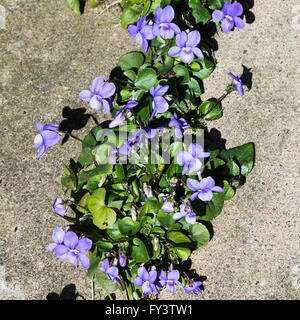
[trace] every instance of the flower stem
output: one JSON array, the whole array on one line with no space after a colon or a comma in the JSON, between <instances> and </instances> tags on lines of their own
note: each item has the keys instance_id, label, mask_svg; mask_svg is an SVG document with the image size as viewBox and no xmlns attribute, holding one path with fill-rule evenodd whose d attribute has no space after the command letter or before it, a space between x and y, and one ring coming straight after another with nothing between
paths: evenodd
<instances>
[{"instance_id":1,"label":"flower stem","mask_svg":"<svg viewBox=\"0 0 300 320\"><path fill-rule=\"evenodd\" d=\"M127 299L128 300L130 300L126 284L122 276L120 276L121 284L122 288L124 288L126 293ZM125 298L123 294L121 288L120 290L125 301Z\"/></svg>"},{"instance_id":2,"label":"flower stem","mask_svg":"<svg viewBox=\"0 0 300 320\"><path fill-rule=\"evenodd\" d=\"M207 115L226 97L233 91L231 90L226 90L226 92L219 98L217 100L212 106L202 117L202 119L204 119L206 115Z\"/></svg>"},{"instance_id":3,"label":"flower stem","mask_svg":"<svg viewBox=\"0 0 300 320\"><path fill-rule=\"evenodd\" d=\"M93 148L95 147L91 145L83 141L83 140L76 136L66 131L59 129L58 130L58 131L67 135L78 141L79 141L83 144L84 144L88 147L92 149Z\"/></svg>"},{"instance_id":4,"label":"flower stem","mask_svg":"<svg viewBox=\"0 0 300 320\"><path fill-rule=\"evenodd\" d=\"M94 275L92 278L91 290L92 300L94 300L94 294L95 290L94 283Z\"/></svg>"},{"instance_id":5,"label":"flower stem","mask_svg":"<svg viewBox=\"0 0 300 320\"><path fill-rule=\"evenodd\" d=\"M113 299L109 292L105 287L104 289L108 296L110 300L114 300Z\"/></svg>"}]
</instances>

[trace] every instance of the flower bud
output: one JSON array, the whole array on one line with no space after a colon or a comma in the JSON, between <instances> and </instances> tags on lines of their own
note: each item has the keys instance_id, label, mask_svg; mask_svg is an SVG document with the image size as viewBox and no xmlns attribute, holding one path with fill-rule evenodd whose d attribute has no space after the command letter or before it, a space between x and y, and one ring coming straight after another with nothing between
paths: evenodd
<instances>
[{"instance_id":1,"label":"flower bud","mask_svg":"<svg viewBox=\"0 0 300 320\"><path fill-rule=\"evenodd\" d=\"M130 210L131 217L134 222L135 222L137 217L136 213L136 209L133 207L131 207Z\"/></svg>"},{"instance_id":2,"label":"flower bud","mask_svg":"<svg viewBox=\"0 0 300 320\"><path fill-rule=\"evenodd\" d=\"M147 184L145 181L143 184L143 191L145 196L145 200L147 200L148 197L154 197L151 187L152 186L147 185Z\"/></svg>"},{"instance_id":3,"label":"flower bud","mask_svg":"<svg viewBox=\"0 0 300 320\"><path fill-rule=\"evenodd\" d=\"M113 266L117 266L118 264L118 259L115 257L112 263Z\"/></svg>"},{"instance_id":4,"label":"flower bud","mask_svg":"<svg viewBox=\"0 0 300 320\"><path fill-rule=\"evenodd\" d=\"M60 216L64 216L67 210L67 207L64 206L64 200L62 198L58 197L54 200L54 201L52 205L56 213L60 215Z\"/></svg>"},{"instance_id":5,"label":"flower bud","mask_svg":"<svg viewBox=\"0 0 300 320\"><path fill-rule=\"evenodd\" d=\"M100 177L100 178L98 186L99 188L102 187L102 186L104 183L106 179L106 178L107 177L104 176Z\"/></svg>"},{"instance_id":6,"label":"flower bud","mask_svg":"<svg viewBox=\"0 0 300 320\"><path fill-rule=\"evenodd\" d=\"M169 182L170 186L175 187L177 185L178 179L175 177L171 177L169 180Z\"/></svg>"},{"instance_id":7,"label":"flower bud","mask_svg":"<svg viewBox=\"0 0 300 320\"><path fill-rule=\"evenodd\" d=\"M156 266L153 265L153 267L152 265L150 271L156 271Z\"/></svg>"},{"instance_id":8,"label":"flower bud","mask_svg":"<svg viewBox=\"0 0 300 320\"><path fill-rule=\"evenodd\" d=\"M121 254L119 254L119 262L120 266L125 267L127 262L127 259L125 255Z\"/></svg>"},{"instance_id":9,"label":"flower bud","mask_svg":"<svg viewBox=\"0 0 300 320\"><path fill-rule=\"evenodd\" d=\"M154 239L154 251L157 251L159 247L159 240L156 236Z\"/></svg>"}]
</instances>

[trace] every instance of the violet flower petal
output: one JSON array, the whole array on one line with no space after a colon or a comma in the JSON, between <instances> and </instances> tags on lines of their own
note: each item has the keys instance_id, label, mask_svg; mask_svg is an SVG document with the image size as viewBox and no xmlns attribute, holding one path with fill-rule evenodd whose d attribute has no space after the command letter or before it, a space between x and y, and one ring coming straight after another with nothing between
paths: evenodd
<instances>
[{"instance_id":1,"label":"violet flower petal","mask_svg":"<svg viewBox=\"0 0 300 320\"><path fill-rule=\"evenodd\" d=\"M81 253L80 254L79 252L78 257L82 265L83 269L88 269L90 265L90 263L89 259L85 254Z\"/></svg>"},{"instance_id":2,"label":"violet flower petal","mask_svg":"<svg viewBox=\"0 0 300 320\"><path fill-rule=\"evenodd\" d=\"M90 101L90 100L93 96L93 94L88 90L82 90L79 94L79 98L85 101Z\"/></svg>"},{"instance_id":3,"label":"violet flower petal","mask_svg":"<svg viewBox=\"0 0 300 320\"><path fill-rule=\"evenodd\" d=\"M225 16L221 10L216 10L212 13L212 17L215 22L220 22Z\"/></svg>"},{"instance_id":4,"label":"violet flower petal","mask_svg":"<svg viewBox=\"0 0 300 320\"><path fill-rule=\"evenodd\" d=\"M221 26L222 30L226 33L229 33L232 28L233 28L234 24L233 20L230 16L229 18L225 18L222 22Z\"/></svg>"},{"instance_id":5,"label":"violet flower petal","mask_svg":"<svg viewBox=\"0 0 300 320\"><path fill-rule=\"evenodd\" d=\"M232 17L236 17L242 15L243 11L243 6L239 3L234 3L229 6L228 5L227 14L230 15Z\"/></svg>"},{"instance_id":6,"label":"violet flower petal","mask_svg":"<svg viewBox=\"0 0 300 320\"><path fill-rule=\"evenodd\" d=\"M70 231L69 231L65 234L64 239L64 244L71 249L74 249L78 243L78 237L74 232Z\"/></svg>"},{"instance_id":7,"label":"violet flower petal","mask_svg":"<svg viewBox=\"0 0 300 320\"><path fill-rule=\"evenodd\" d=\"M90 250L92 246L92 241L90 239L86 238L83 238L79 239L77 244L75 248L77 250L80 252L84 252Z\"/></svg>"},{"instance_id":8,"label":"violet flower petal","mask_svg":"<svg viewBox=\"0 0 300 320\"><path fill-rule=\"evenodd\" d=\"M102 86L104 83L104 79L100 76L97 77L92 81L91 86L91 92L92 92L97 95L98 94L100 94L100 90Z\"/></svg>"},{"instance_id":9,"label":"violet flower petal","mask_svg":"<svg viewBox=\"0 0 300 320\"><path fill-rule=\"evenodd\" d=\"M65 233L62 228L58 227L56 227L53 232L52 237L52 238L55 243L59 244L63 243L64 238L65 234Z\"/></svg>"},{"instance_id":10,"label":"violet flower petal","mask_svg":"<svg viewBox=\"0 0 300 320\"><path fill-rule=\"evenodd\" d=\"M244 22L241 18L237 17L234 17L234 21L237 28L238 29L240 30L244 28L245 27L245 23Z\"/></svg>"},{"instance_id":11,"label":"violet flower petal","mask_svg":"<svg viewBox=\"0 0 300 320\"><path fill-rule=\"evenodd\" d=\"M185 46L189 47L193 47L197 46L200 41L201 38L200 33L199 31L195 30L193 31L192 31L187 35L188 39L186 42Z\"/></svg>"}]
</instances>

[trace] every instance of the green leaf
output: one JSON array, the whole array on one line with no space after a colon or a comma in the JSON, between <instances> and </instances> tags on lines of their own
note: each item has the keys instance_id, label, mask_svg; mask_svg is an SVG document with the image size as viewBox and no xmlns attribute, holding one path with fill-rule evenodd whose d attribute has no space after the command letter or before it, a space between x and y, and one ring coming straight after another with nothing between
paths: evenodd
<instances>
[{"instance_id":1,"label":"green leaf","mask_svg":"<svg viewBox=\"0 0 300 320\"><path fill-rule=\"evenodd\" d=\"M174 247L170 249L172 250L170 251L172 251L180 258L184 261L188 259L191 254L191 250L189 248L179 247Z\"/></svg>"},{"instance_id":2,"label":"green leaf","mask_svg":"<svg viewBox=\"0 0 300 320\"><path fill-rule=\"evenodd\" d=\"M223 190L224 188L223 198L224 200L228 200L232 198L234 196L235 192L234 190L231 186L228 181L224 180L224 185Z\"/></svg>"},{"instance_id":3,"label":"green leaf","mask_svg":"<svg viewBox=\"0 0 300 320\"><path fill-rule=\"evenodd\" d=\"M111 173L113 168L113 165L109 164L104 164L96 167L96 168L89 171L84 171L80 173L79 172L78 179L81 181L79 182L83 182L95 176L103 176Z\"/></svg>"},{"instance_id":4,"label":"green leaf","mask_svg":"<svg viewBox=\"0 0 300 320\"><path fill-rule=\"evenodd\" d=\"M99 188L99 184L100 180L104 177L100 175L97 176L94 176L90 178L87 182L87 183L85 187L87 190L92 192L93 191Z\"/></svg>"},{"instance_id":5,"label":"green leaf","mask_svg":"<svg viewBox=\"0 0 300 320\"><path fill-rule=\"evenodd\" d=\"M145 204L142 208L140 212L141 217L142 216L147 213L157 213L160 209L162 205L156 198L152 197L150 198L148 198L146 203Z\"/></svg>"},{"instance_id":6,"label":"green leaf","mask_svg":"<svg viewBox=\"0 0 300 320\"><path fill-rule=\"evenodd\" d=\"M190 82L188 84L189 89L188 87L187 91L188 97L192 98L196 98L201 96L202 92L199 82L194 78L190 77Z\"/></svg>"},{"instance_id":7,"label":"green leaf","mask_svg":"<svg viewBox=\"0 0 300 320\"><path fill-rule=\"evenodd\" d=\"M159 182L159 187L162 187L160 188L165 189L169 187L169 183L167 177L164 175L162 175Z\"/></svg>"},{"instance_id":8,"label":"green leaf","mask_svg":"<svg viewBox=\"0 0 300 320\"><path fill-rule=\"evenodd\" d=\"M115 200L117 201L113 201L108 204L107 207L111 208L115 208L116 209L121 210L122 204L123 204L123 200Z\"/></svg>"},{"instance_id":9,"label":"green leaf","mask_svg":"<svg viewBox=\"0 0 300 320\"><path fill-rule=\"evenodd\" d=\"M125 70L124 73L125 76L133 82L135 82L136 78L136 73L132 70Z\"/></svg>"},{"instance_id":10,"label":"green leaf","mask_svg":"<svg viewBox=\"0 0 300 320\"><path fill-rule=\"evenodd\" d=\"M63 176L61 179L61 184L66 188L71 190L75 190L77 186L77 181L74 181L71 176Z\"/></svg>"},{"instance_id":11,"label":"green leaf","mask_svg":"<svg viewBox=\"0 0 300 320\"><path fill-rule=\"evenodd\" d=\"M91 279L93 277L97 270L100 262L101 258L95 254L91 252L89 252L89 255L90 265L88 269L88 275Z\"/></svg>"},{"instance_id":12,"label":"green leaf","mask_svg":"<svg viewBox=\"0 0 300 320\"><path fill-rule=\"evenodd\" d=\"M88 197L87 203L89 210L93 213L97 212L100 208L105 206L105 201L106 191L104 188L100 188L96 190L95 190L89 198Z\"/></svg>"},{"instance_id":13,"label":"green leaf","mask_svg":"<svg viewBox=\"0 0 300 320\"><path fill-rule=\"evenodd\" d=\"M165 74L173 67L174 59L172 57L168 56L166 56L164 64L162 64L159 62L155 63L154 66L157 70L159 75Z\"/></svg>"},{"instance_id":14,"label":"green leaf","mask_svg":"<svg viewBox=\"0 0 300 320\"><path fill-rule=\"evenodd\" d=\"M181 80L182 81L178 81L177 84L188 84L190 80L189 72L187 68L185 66L178 64L173 69L176 75L177 78L178 76Z\"/></svg>"},{"instance_id":15,"label":"green leaf","mask_svg":"<svg viewBox=\"0 0 300 320\"><path fill-rule=\"evenodd\" d=\"M214 10L218 9L222 9L222 8L225 3L226 2L230 2L231 4L231 0L207 0L207 2L209 6L210 9Z\"/></svg>"},{"instance_id":16,"label":"green leaf","mask_svg":"<svg viewBox=\"0 0 300 320\"><path fill-rule=\"evenodd\" d=\"M142 10L142 8L137 6L132 6L134 7L130 7L124 10L120 18L121 18L121 24L124 29L126 29L129 24L132 24L136 22L140 15Z\"/></svg>"},{"instance_id":17,"label":"green leaf","mask_svg":"<svg viewBox=\"0 0 300 320\"><path fill-rule=\"evenodd\" d=\"M76 209L81 212L83 213L87 213L85 212L89 210L88 209L84 210L83 208L87 208L87 202L90 197L90 195L88 191L87 193L85 193L83 197L81 199L78 204L80 205L75 207L77 208Z\"/></svg>"},{"instance_id":18,"label":"green leaf","mask_svg":"<svg viewBox=\"0 0 300 320\"><path fill-rule=\"evenodd\" d=\"M67 3L68 7L74 11L79 15L81 15L80 6L80 0L67 0Z\"/></svg>"},{"instance_id":19,"label":"green leaf","mask_svg":"<svg viewBox=\"0 0 300 320\"><path fill-rule=\"evenodd\" d=\"M99 207L96 212L93 212L93 222L98 228L102 230L114 224L116 220L116 213L113 209L106 207Z\"/></svg>"},{"instance_id":20,"label":"green leaf","mask_svg":"<svg viewBox=\"0 0 300 320\"><path fill-rule=\"evenodd\" d=\"M233 159L230 159L226 164L226 165L229 169L230 171L229 173L234 176L238 176L240 174L240 170L239 166L235 163Z\"/></svg>"},{"instance_id":21,"label":"green leaf","mask_svg":"<svg viewBox=\"0 0 300 320\"><path fill-rule=\"evenodd\" d=\"M222 108L220 104L217 104L204 118L204 120L210 121L212 120L216 120L222 117L223 115L223 113ZM214 106L215 102L210 100L206 100L208 101L205 101L200 105L199 110L202 115L206 114L210 109L211 108Z\"/></svg>"},{"instance_id":22,"label":"green leaf","mask_svg":"<svg viewBox=\"0 0 300 320\"><path fill-rule=\"evenodd\" d=\"M115 222L114 224L106 229L106 231L108 235L111 239L115 241L119 241L121 239L125 237L120 233L120 231L118 227L118 222Z\"/></svg>"},{"instance_id":23,"label":"green leaf","mask_svg":"<svg viewBox=\"0 0 300 320\"><path fill-rule=\"evenodd\" d=\"M157 80L155 70L150 68L146 68L139 71L136 79L135 86L145 91L149 91L150 87L154 86Z\"/></svg>"},{"instance_id":24,"label":"green leaf","mask_svg":"<svg viewBox=\"0 0 300 320\"><path fill-rule=\"evenodd\" d=\"M186 235L181 232L176 231L172 231L167 233L167 237L168 239L176 244L186 244L186 245L191 243L191 241Z\"/></svg>"},{"instance_id":25,"label":"green leaf","mask_svg":"<svg viewBox=\"0 0 300 320\"><path fill-rule=\"evenodd\" d=\"M193 71L193 75L197 77L202 80L203 80L209 76L213 71L215 67L214 63L213 63L207 59L202 59L204 60L199 60L199 64L200 63L202 68L199 70L195 69L197 70Z\"/></svg>"},{"instance_id":26,"label":"green leaf","mask_svg":"<svg viewBox=\"0 0 300 320\"><path fill-rule=\"evenodd\" d=\"M142 240L136 237L133 240L134 246L133 244L132 251L132 257L136 262L140 263L144 263L150 260L150 258L146 247Z\"/></svg>"},{"instance_id":27,"label":"green leaf","mask_svg":"<svg viewBox=\"0 0 300 320\"><path fill-rule=\"evenodd\" d=\"M171 215L166 213L167 212L161 211L157 214L157 218L160 223L163 227L167 229L172 227L175 223L175 221Z\"/></svg>"},{"instance_id":28,"label":"green leaf","mask_svg":"<svg viewBox=\"0 0 300 320\"><path fill-rule=\"evenodd\" d=\"M106 239L101 239L101 240L96 242L96 246L98 247L100 251L102 251L106 252L111 250L112 248L113 250L113 244L111 242L104 240Z\"/></svg>"},{"instance_id":29,"label":"green leaf","mask_svg":"<svg viewBox=\"0 0 300 320\"><path fill-rule=\"evenodd\" d=\"M189 231L191 235L192 240L193 240L197 243L197 247L203 246L207 244L209 242L210 238L210 234L208 230L204 225L200 223L197 223L190 226Z\"/></svg>"},{"instance_id":30,"label":"green leaf","mask_svg":"<svg viewBox=\"0 0 300 320\"><path fill-rule=\"evenodd\" d=\"M125 174L124 169L122 164L117 164L119 163L115 164L114 168L115 170L112 175L113 175L114 178L116 183L124 181Z\"/></svg>"},{"instance_id":31,"label":"green leaf","mask_svg":"<svg viewBox=\"0 0 300 320\"><path fill-rule=\"evenodd\" d=\"M214 191L212 200L206 203L205 210L205 215L201 216L201 220L208 221L212 220L220 214L222 210L224 202L223 193L219 193L215 192Z\"/></svg>"},{"instance_id":32,"label":"green leaf","mask_svg":"<svg viewBox=\"0 0 300 320\"><path fill-rule=\"evenodd\" d=\"M109 159L110 153L114 147L113 146L113 145L109 143L105 143L95 147L92 152L92 153L94 156L97 163L97 164L102 165L107 164L109 163ZM114 139L113 144L116 145L116 139Z\"/></svg>"},{"instance_id":33,"label":"green leaf","mask_svg":"<svg viewBox=\"0 0 300 320\"><path fill-rule=\"evenodd\" d=\"M122 69L124 70L128 70L134 68L138 69L144 64L145 58L144 54L142 52L132 51L134 52L130 52L120 57L119 61L117 65Z\"/></svg>"},{"instance_id":34,"label":"green leaf","mask_svg":"<svg viewBox=\"0 0 300 320\"><path fill-rule=\"evenodd\" d=\"M223 166L225 163L225 161L219 158L213 158L206 163L206 167L210 170L214 170L219 167Z\"/></svg>"},{"instance_id":35,"label":"green leaf","mask_svg":"<svg viewBox=\"0 0 300 320\"><path fill-rule=\"evenodd\" d=\"M200 0L190 0L189 2L189 6L192 10L192 14L197 24L200 23L206 24L211 18L211 16L208 11L201 2Z\"/></svg>"},{"instance_id":36,"label":"green leaf","mask_svg":"<svg viewBox=\"0 0 300 320\"><path fill-rule=\"evenodd\" d=\"M109 279L108 278L105 272L101 272L100 270L97 270L95 274L94 282L101 287L107 290L108 291L115 291L117 288L118 287L116 281L113 282Z\"/></svg>"},{"instance_id":37,"label":"green leaf","mask_svg":"<svg viewBox=\"0 0 300 320\"><path fill-rule=\"evenodd\" d=\"M126 236L131 236L135 234L139 231L140 227L140 223L136 221L133 221L130 217L126 217L118 221L118 226L121 233Z\"/></svg>"},{"instance_id":38,"label":"green leaf","mask_svg":"<svg viewBox=\"0 0 300 320\"><path fill-rule=\"evenodd\" d=\"M90 0L90 7L92 8L96 8L100 3L94 0Z\"/></svg>"},{"instance_id":39,"label":"green leaf","mask_svg":"<svg viewBox=\"0 0 300 320\"><path fill-rule=\"evenodd\" d=\"M231 160L231 159L235 160L236 159L241 169L241 174L245 176L246 176L250 173L253 168L254 162L254 144L252 143L246 143L246 144L224 151L220 154L221 158L227 161Z\"/></svg>"}]
</instances>

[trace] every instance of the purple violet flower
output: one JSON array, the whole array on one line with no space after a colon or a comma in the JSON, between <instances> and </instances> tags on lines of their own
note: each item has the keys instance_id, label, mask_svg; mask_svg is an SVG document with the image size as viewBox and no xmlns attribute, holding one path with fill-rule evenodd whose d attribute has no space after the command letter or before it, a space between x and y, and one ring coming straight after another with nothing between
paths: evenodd
<instances>
[{"instance_id":1,"label":"purple violet flower","mask_svg":"<svg viewBox=\"0 0 300 320\"><path fill-rule=\"evenodd\" d=\"M175 32L176 34L180 33L180 31L179 27L175 24L170 22L174 19L175 15L174 8L173 10L172 6L168 5L163 9L159 7L156 8L155 15L155 24L154 22L152 31L154 36L159 36L159 35L164 39L172 39L174 35Z\"/></svg>"},{"instance_id":2,"label":"purple violet flower","mask_svg":"<svg viewBox=\"0 0 300 320\"><path fill-rule=\"evenodd\" d=\"M138 25L130 25L127 29L128 33L132 36L135 37L137 44L141 45L144 53L146 53L148 49L148 44L147 40L151 40L155 38L155 37L152 32L152 26L148 25L146 25L146 15L141 18L137 24Z\"/></svg>"},{"instance_id":3,"label":"purple violet flower","mask_svg":"<svg viewBox=\"0 0 300 320\"><path fill-rule=\"evenodd\" d=\"M110 266L109 263L108 259L104 259L102 263L102 267L101 267L98 269L106 274L109 280L111 280L113 283L114 281L119 285L117 286L121 286L119 277L118 275L119 271L117 267L115 266Z\"/></svg>"},{"instance_id":4,"label":"purple violet flower","mask_svg":"<svg viewBox=\"0 0 300 320\"><path fill-rule=\"evenodd\" d=\"M158 113L162 113L167 111L169 106L168 103L162 96L168 91L169 87L168 85L163 86L159 85L156 88L152 87L150 89L150 93L153 97L152 108L153 106L153 112L152 112L150 120L152 120L154 116Z\"/></svg>"},{"instance_id":5,"label":"purple violet flower","mask_svg":"<svg viewBox=\"0 0 300 320\"><path fill-rule=\"evenodd\" d=\"M191 153L193 157L204 158L206 158L210 156L210 153L208 152L204 152L202 146L196 143L191 143L188 149L189 153Z\"/></svg>"},{"instance_id":6,"label":"purple violet flower","mask_svg":"<svg viewBox=\"0 0 300 320\"><path fill-rule=\"evenodd\" d=\"M196 157L192 157L194 156L190 153L186 151L179 151L177 155L177 163L181 166L183 166L182 175L185 175L188 170L191 170L196 172L200 170L202 165L201 161Z\"/></svg>"},{"instance_id":7,"label":"purple violet flower","mask_svg":"<svg viewBox=\"0 0 300 320\"><path fill-rule=\"evenodd\" d=\"M185 217L186 222L191 224L195 224L196 222L196 215L193 211L191 207L190 202L186 203L182 203L180 206L180 211L175 213L173 216L174 221L175 220L178 220L182 218L183 217Z\"/></svg>"},{"instance_id":8,"label":"purple violet flower","mask_svg":"<svg viewBox=\"0 0 300 320\"><path fill-rule=\"evenodd\" d=\"M111 154L115 153L119 153L124 155L128 155L130 153L132 146L137 144L138 147L140 143L142 138L145 133L146 132L142 129L138 129L133 132L130 135L129 139L124 141L122 145L118 148L115 149L111 151Z\"/></svg>"},{"instance_id":9,"label":"purple violet flower","mask_svg":"<svg viewBox=\"0 0 300 320\"><path fill-rule=\"evenodd\" d=\"M146 267L140 267L138 270L138 278L137 276L134 280L134 285L137 286L142 286L142 292L145 294L150 294L154 291L157 294L159 294L159 292L155 284L154 283L157 277L157 272L153 270L148 273L145 268Z\"/></svg>"},{"instance_id":10,"label":"purple violet flower","mask_svg":"<svg viewBox=\"0 0 300 320\"><path fill-rule=\"evenodd\" d=\"M115 92L116 88L113 82L104 82L104 79L100 76L99 76L92 81L91 87L91 91L87 90L80 91L79 98L85 101L89 101L91 107L96 110L100 110L102 105L105 113L110 113L111 105L111 96L113 96Z\"/></svg>"},{"instance_id":11,"label":"purple violet flower","mask_svg":"<svg viewBox=\"0 0 300 320\"><path fill-rule=\"evenodd\" d=\"M113 118L115 118L110 122L109 127L109 128L113 128L118 126L127 118L131 116L131 112L125 111L131 109L138 105L138 102L133 100L134 101L129 101L126 105L126 106L120 108L116 113Z\"/></svg>"},{"instance_id":12,"label":"purple violet flower","mask_svg":"<svg viewBox=\"0 0 300 320\"><path fill-rule=\"evenodd\" d=\"M210 153L206 152L204 152L202 147L199 145L195 143L191 143L189 146L188 151L179 151L177 155L177 163L181 166L183 166L182 175L186 174L186 173L189 169L196 172L200 170L202 165L201 161L197 158L205 158L210 156Z\"/></svg>"},{"instance_id":13,"label":"purple violet flower","mask_svg":"<svg viewBox=\"0 0 300 320\"><path fill-rule=\"evenodd\" d=\"M177 34L175 39L176 41L176 46L171 47L168 52L169 56L174 57L175 57L179 56L182 62L187 63L191 63L193 60L195 55L200 59L204 59L203 53L202 52L197 46L201 39L200 32L196 30L194 30L187 34L186 32L182 31L181 33Z\"/></svg>"},{"instance_id":14,"label":"purple violet flower","mask_svg":"<svg viewBox=\"0 0 300 320\"><path fill-rule=\"evenodd\" d=\"M160 280L158 285L160 287L158 288L162 288L166 285L167 292L174 293L174 284L175 284L180 287L183 288L183 285L177 280L180 278L180 274L178 270L174 270L170 272L169 271L167 275L166 272L160 270L159 277Z\"/></svg>"},{"instance_id":15,"label":"purple violet flower","mask_svg":"<svg viewBox=\"0 0 300 320\"><path fill-rule=\"evenodd\" d=\"M53 146L58 142L60 138L60 134L57 131L57 130L59 126L58 124L50 124L44 125L40 122L37 122L36 125L37 131L38 129L39 134L35 136L34 141L34 147L36 148L40 148L39 153L38 151L37 159L39 159L45 154L47 147L49 147Z\"/></svg>"},{"instance_id":16,"label":"purple violet flower","mask_svg":"<svg viewBox=\"0 0 300 320\"><path fill-rule=\"evenodd\" d=\"M162 206L161 209L162 210L163 210L168 213L173 212L174 212L174 204L173 202L169 200L169 194L164 194L162 193L158 195L159 199L161 197L164 201Z\"/></svg>"},{"instance_id":17,"label":"purple violet flower","mask_svg":"<svg viewBox=\"0 0 300 320\"><path fill-rule=\"evenodd\" d=\"M182 131L187 128L191 126L188 124L187 123L184 118L182 118L178 119L176 112L174 112L174 116L171 119L169 123L169 124L170 127L174 127L175 136L179 139L180 139L184 136L183 135Z\"/></svg>"},{"instance_id":18,"label":"purple violet flower","mask_svg":"<svg viewBox=\"0 0 300 320\"><path fill-rule=\"evenodd\" d=\"M209 201L212 199L213 195L213 191L216 192L224 192L224 189L218 186L215 186L215 182L213 178L209 176L210 177L203 178L200 182L196 180L189 178L187 180L187 185L190 190L195 191L196 191L190 198L190 200L194 200L198 197L200 200L205 201Z\"/></svg>"},{"instance_id":19,"label":"purple violet flower","mask_svg":"<svg viewBox=\"0 0 300 320\"><path fill-rule=\"evenodd\" d=\"M200 293L202 293L202 289L201 291L200 287L202 284L202 282L198 281L195 282L190 285L190 286L185 288L184 290L187 294L188 293L192 292L197 295Z\"/></svg>"},{"instance_id":20,"label":"purple violet flower","mask_svg":"<svg viewBox=\"0 0 300 320\"><path fill-rule=\"evenodd\" d=\"M245 25L244 22L239 16L241 16L243 12L243 8L241 4L239 3L234 3L232 4L228 2L226 2L223 7L222 10L216 10L212 13L212 17L215 22L219 22L222 20L221 26L222 30L226 33L229 33L231 29L235 26L239 29L243 29Z\"/></svg>"},{"instance_id":21,"label":"purple violet flower","mask_svg":"<svg viewBox=\"0 0 300 320\"><path fill-rule=\"evenodd\" d=\"M67 207L64 206L64 202L62 198L58 197L54 200L54 201L52 205L56 213L60 215L60 216L64 216L67 211Z\"/></svg>"},{"instance_id":22,"label":"purple violet flower","mask_svg":"<svg viewBox=\"0 0 300 320\"><path fill-rule=\"evenodd\" d=\"M92 242L89 238L84 238L78 239L78 237L75 233L71 231L65 232L61 228L57 227L53 230L52 238L54 243L49 244L46 250L48 253L54 249L57 256L71 263L75 266L78 266L78 259L79 259L84 269L89 269L89 259L83 252L90 250L92 246Z\"/></svg>"},{"instance_id":23,"label":"purple violet flower","mask_svg":"<svg viewBox=\"0 0 300 320\"><path fill-rule=\"evenodd\" d=\"M233 80L233 84L236 89L241 96L244 94L243 86L242 79L241 81L242 74L237 77L235 76L231 73L229 73L229 75Z\"/></svg>"}]
</instances>

